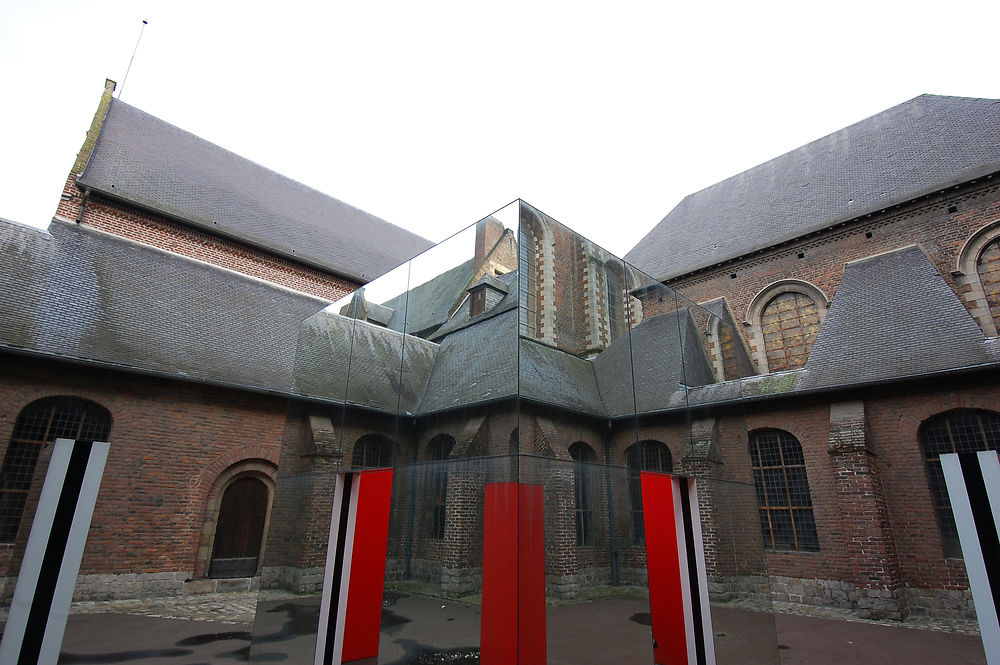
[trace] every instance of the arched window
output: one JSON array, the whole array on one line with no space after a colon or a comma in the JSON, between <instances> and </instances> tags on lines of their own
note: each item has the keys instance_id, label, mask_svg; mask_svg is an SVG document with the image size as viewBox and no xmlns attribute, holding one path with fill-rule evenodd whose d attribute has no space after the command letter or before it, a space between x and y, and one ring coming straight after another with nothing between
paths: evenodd
<instances>
[{"instance_id":1,"label":"arched window","mask_svg":"<svg viewBox=\"0 0 1000 665\"><path fill-rule=\"evenodd\" d=\"M775 429L767 429L751 433L749 443L755 490L765 548L784 550L819 551L819 546L804 458L801 445L795 437L787 432Z\"/></svg>"},{"instance_id":2,"label":"arched window","mask_svg":"<svg viewBox=\"0 0 1000 665\"><path fill-rule=\"evenodd\" d=\"M429 447L431 463L428 474L428 485L430 513L428 523L428 534L431 539L444 539L445 532L447 499L448 467L446 463L456 441L448 435L439 435L430 440Z\"/></svg>"},{"instance_id":3,"label":"arched window","mask_svg":"<svg viewBox=\"0 0 1000 665\"><path fill-rule=\"evenodd\" d=\"M594 517L595 469L593 463L596 457L590 446L582 442L575 442L569 448L570 457L577 462L574 466L574 505L576 532L576 544L582 546L589 546L594 544Z\"/></svg>"},{"instance_id":4,"label":"arched window","mask_svg":"<svg viewBox=\"0 0 1000 665\"><path fill-rule=\"evenodd\" d=\"M536 262L536 240L529 226L522 223L519 233L518 265L519 313L519 331L521 335L528 337L538 337L537 269Z\"/></svg>"},{"instance_id":5,"label":"arched window","mask_svg":"<svg viewBox=\"0 0 1000 665\"><path fill-rule=\"evenodd\" d=\"M609 333L609 343L618 339L626 330L626 296L621 266L610 263L606 265L607 306Z\"/></svg>"},{"instance_id":6,"label":"arched window","mask_svg":"<svg viewBox=\"0 0 1000 665\"><path fill-rule=\"evenodd\" d=\"M667 472L672 471L672 458L669 450L665 444L655 441L640 441L627 449L625 456L627 471L627 482L629 497L633 539L633 544L643 544L645 540L640 475L642 471Z\"/></svg>"},{"instance_id":7,"label":"arched window","mask_svg":"<svg viewBox=\"0 0 1000 665\"><path fill-rule=\"evenodd\" d=\"M918 436L924 456L932 498L941 533L944 555L950 557L961 557L960 544L939 458L940 454L1000 450L1000 414L987 411L966 409L953 411L936 416L924 422L919 431Z\"/></svg>"},{"instance_id":8,"label":"arched window","mask_svg":"<svg viewBox=\"0 0 1000 665\"><path fill-rule=\"evenodd\" d=\"M768 367L771 372L793 369L804 366L820 328L820 316L819 309L815 301L803 293L790 291L782 293L769 301L761 311L761 332L763 337Z\"/></svg>"},{"instance_id":9,"label":"arched window","mask_svg":"<svg viewBox=\"0 0 1000 665\"><path fill-rule=\"evenodd\" d=\"M83 400L70 398L48 398L33 403L24 408L17 417L12 435L0 471L0 542L9 543L14 542L26 501L38 456L43 447L58 438L65 438L83 441L107 441L110 433L111 421L108 412L100 406Z\"/></svg>"},{"instance_id":10,"label":"arched window","mask_svg":"<svg viewBox=\"0 0 1000 665\"><path fill-rule=\"evenodd\" d=\"M393 463L393 442L387 437L376 434L361 436L355 444L352 456L352 468L357 469L390 467Z\"/></svg>"},{"instance_id":11,"label":"arched window","mask_svg":"<svg viewBox=\"0 0 1000 665\"><path fill-rule=\"evenodd\" d=\"M986 245L978 257L976 268L994 322L1000 329L1000 238L993 240Z\"/></svg>"}]
</instances>

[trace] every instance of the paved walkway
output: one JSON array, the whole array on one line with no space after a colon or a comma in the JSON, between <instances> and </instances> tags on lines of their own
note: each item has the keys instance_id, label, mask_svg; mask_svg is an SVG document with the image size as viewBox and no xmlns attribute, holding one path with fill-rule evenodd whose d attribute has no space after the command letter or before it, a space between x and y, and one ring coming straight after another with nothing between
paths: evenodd
<instances>
[{"instance_id":1,"label":"paved walkway","mask_svg":"<svg viewBox=\"0 0 1000 665\"><path fill-rule=\"evenodd\" d=\"M866 664L883 665L890 660L914 665L986 665L981 643L973 625L926 621L882 622L860 620L843 611L778 604L774 616L740 607L713 608L720 663L743 661L753 652L753 662L772 663L776 636L781 665ZM258 595L252 591L156 599L73 603L60 664L135 663L142 665L226 665L247 660ZM646 643L648 629L636 622L635 608L614 605L632 602L642 611L645 601L624 599L549 608L549 663L604 664L600 644L622 643L626 631L637 649L628 662L651 663ZM402 621L384 631L385 653L395 665L409 662L410 650L438 632L433 617L442 610L449 614L440 625L441 635L455 635L457 624L469 624L459 634L478 635L479 608L425 598L407 596L387 610ZM268 651L273 656L301 641L310 650L308 631L295 630L296 619L307 618L296 611L316 601L282 592L263 592L261 609L271 624ZM621 639L608 640L601 637L618 615L631 618L621 625ZM296 660L290 650L282 660L290 663Z\"/></svg>"}]
</instances>

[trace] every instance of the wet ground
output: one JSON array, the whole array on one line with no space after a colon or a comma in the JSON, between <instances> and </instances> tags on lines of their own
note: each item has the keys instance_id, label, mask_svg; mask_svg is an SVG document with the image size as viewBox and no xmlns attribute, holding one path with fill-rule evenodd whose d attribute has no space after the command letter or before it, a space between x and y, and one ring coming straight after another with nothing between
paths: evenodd
<instances>
[{"instance_id":1,"label":"wet ground","mask_svg":"<svg viewBox=\"0 0 1000 665\"><path fill-rule=\"evenodd\" d=\"M879 665L895 662L911 665L986 665L979 636L811 616L766 613L728 607L713 607L713 627L718 663L802 665L842 664ZM75 613L70 616L59 663L71 664L135 663L139 665L230 665L251 660L252 596L247 594L222 597L218 593L214 598L176 599L173 611L168 600L149 602L157 612L190 617L146 616L122 612L120 607L74 606ZM548 665L620 665L653 663L647 602L637 598L620 598L546 608ZM471 665L478 663L479 607L424 597L400 595L383 611L380 665ZM261 601L251 661L263 663L311 663L319 601L314 597L294 597L286 594ZM244 620L240 623L221 622L234 616Z\"/></svg>"}]
</instances>

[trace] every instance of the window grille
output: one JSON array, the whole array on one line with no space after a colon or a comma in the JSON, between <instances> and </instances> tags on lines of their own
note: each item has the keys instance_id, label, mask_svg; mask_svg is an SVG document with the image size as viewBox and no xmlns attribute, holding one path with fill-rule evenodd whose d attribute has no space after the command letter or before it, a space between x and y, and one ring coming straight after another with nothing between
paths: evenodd
<instances>
[{"instance_id":1,"label":"window grille","mask_svg":"<svg viewBox=\"0 0 1000 665\"><path fill-rule=\"evenodd\" d=\"M595 459L595 454L589 446L582 442L576 442L569 447L570 456L575 461L574 468L574 505L576 536L576 545L581 546L590 546L594 544L594 498L596 482L593 463Z\"/></svg>"},{"instance_id":2,"label":"window grille","mask_svg":"<svg viewBox=\"0 0 1000 665\"><path fill-rule=\"evenodd\" d=\"M110 418L106 410L94 404L81 400L69 398L49 398L34 403L24 408L18 416L0 471L0 542L11 543L15 540L27 499L38 458L42 449L57 438L65 438L82 441L107 441L110 434Z\"/></svg>"},{"instance_id":3,"label":"window grille","mask_svg":"<svg viewBox=\"0 0 1000 665\"><path fill-rule=\"evenodd\" d=\"M672 459L670 451L665 444L655 441L641 441L630 447L626 452L627 481L632 527L633 543L638 545L645 543L645 537L642 504L641 485L641 471L648 471L669 473L672 469Z\"/></svg>"},{"instance_id":4,"label":"window grille","mask_svg":"<svg viewBox=\"0 0 1000 665\"><path fill-rule=\"evenodd\" d=\"M819 545L803 453L800 442L788 432L774 429L753 432L750 437L750 455L760 522L765 548L781 550L818 551Z\"/></svg>"},{"instance_id":5,"label":"window grille","mask_svg":"<svg viewBox=\"0 0 1000 665\"><path fill-rule=\"evenodd\" d=\"M977 410L958 410L932 417L921 426L918 436L924 458L932 500L940 529L945 557L961 557L961 549L956 526L939 458L941 454L1000 450L1000 414Z\"/></svg>"}]
</instances>

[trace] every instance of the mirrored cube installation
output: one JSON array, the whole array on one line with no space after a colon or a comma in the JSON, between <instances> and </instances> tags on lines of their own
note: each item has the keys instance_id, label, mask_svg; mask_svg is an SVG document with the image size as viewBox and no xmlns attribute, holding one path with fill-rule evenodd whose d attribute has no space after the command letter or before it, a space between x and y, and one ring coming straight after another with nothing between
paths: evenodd
<instances>
[{"instance_id":1,"label":"mirrored cube installation","mask_svg":"<svg viewBox=\"0 0 1000 665\"><path fill-rule=\"evenodd\" d=\"M291 403L265 550L251 661L331 662L332 562L348 560L331 535L344 522L344 477L363 478L368 469L392 469L386 520L384 579L370 594L382 594L377 645L350 653L351 663L650 663L686 657L688 662L778 662L761 533L748 456L738 377L750 374L750 362L723 302L696 305L522 201L516 201L302 322ZM641 472L674 474L698 489L686 520L699 539L688 562L704 561L704 577L696 591L705 619L669 620L650 582L663 574L646 549L666 528L659 516L673 513L654 501ZM349 602L341 620L353 620Z\"/></svg>"}]
</instances>

